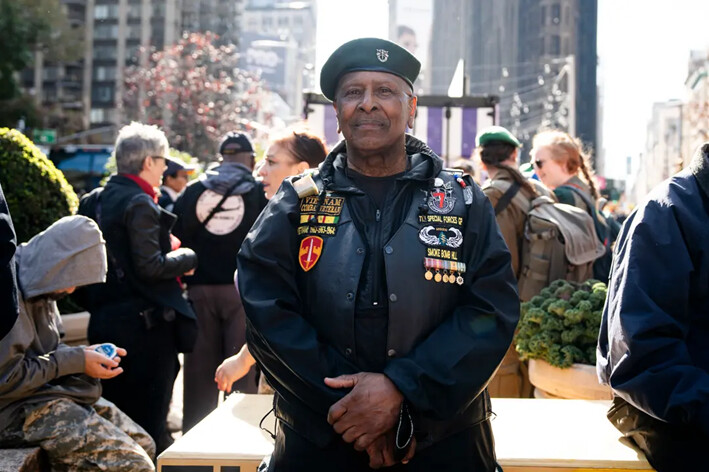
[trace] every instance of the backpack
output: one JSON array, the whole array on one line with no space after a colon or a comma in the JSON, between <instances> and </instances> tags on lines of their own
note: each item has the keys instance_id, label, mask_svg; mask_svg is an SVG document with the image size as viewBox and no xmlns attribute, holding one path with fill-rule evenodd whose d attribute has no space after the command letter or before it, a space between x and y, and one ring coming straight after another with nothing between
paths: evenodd
<instances>
[{"instance_id":1,"label":"backpack","mask_svg":"<svg viewBox=\"0 0 709 472\"><path fill-rule=\"evenodd\" d=\"M608 283L612 261L612 255L614 242L617 238L620 231L620 225L615 219L607 216L597 209L595 202L584 192L580 189L572 185L563 185L562 187L572 191L575 194L583 201L588 209L588 213L593 219L595 230L598 238L603 245L605 250L604 254L594 262L593 272L594 278L605 283Z\"/></svg>"},{"instance_id":2,"label":"backpack","mask_svg":"<svg viewBox=\"0 0 709 472\"><path fill-rule=\"evenodd\" d=\"M509 204L513 204L524 212L526 216L523 241L520 250L520 271L518 281L519 298L526 302L555 280L562 279L577 282L584 282L592 277L594 261L604 254L605 249L596 237L593 219L584 211L574 206L555 202L550 196L539 196L531 201L520 192L520 186L518 182L494 181L487 185L504 192L495 208L495 215L501 213Z\"/></svg>"}]
</instances>

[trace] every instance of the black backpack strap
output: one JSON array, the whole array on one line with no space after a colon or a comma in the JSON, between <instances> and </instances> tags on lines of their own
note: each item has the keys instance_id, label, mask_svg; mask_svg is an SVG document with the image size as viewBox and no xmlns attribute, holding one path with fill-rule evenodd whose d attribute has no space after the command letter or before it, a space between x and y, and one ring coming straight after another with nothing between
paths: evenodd
<instances>
[{"instance_id":1,"label":"black backpack strap","mask_svg":"<svg viewBox=\"0 0 709 472\"><path fill-rule=\"evenodd\" d=\"M222 206L228 197L231 196L231 192L241 183L242 183L243 179L240 179L235 182L225 193L215 207L211 211L209 214L201 224L201 227L204 228L216 213L221 210Z\"/></svg>"},{"instance_id":2,"label":"black backpack strap","mask_svg":"<svg viewBox=\"0 0 709 472\"><path fill-rule=\"evenodd\" d=\"M498 201L494 209L496 217L498 215L507 208L520 189L521 187L520 182L514 181L508 189L504 193Z\"/></svg>"},{"instance_id":3,"label":"black backpack strap","mask_svg":"<svg viewBox=\"0 0 709 472\"><path fill-rule=\"evenodd\" d=\"M108 244L105 244L106 253L108 258L111 262L115 271L118 280L122 282L125 278L125 273L118 261L114 256L112 252L109 248ZM102 225L102 205L101 201L102 190L97 192L95 208L96 223L101 231L103 232Z\"/></svg>"}]
</instances>

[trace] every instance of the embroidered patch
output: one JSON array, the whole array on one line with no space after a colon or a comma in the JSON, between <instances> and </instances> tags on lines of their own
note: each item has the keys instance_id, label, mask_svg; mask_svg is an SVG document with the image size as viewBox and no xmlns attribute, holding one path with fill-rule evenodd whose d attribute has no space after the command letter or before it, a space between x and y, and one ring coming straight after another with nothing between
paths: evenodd
<instances>
[{"instance_id":1,"label":"embroidered patch","mask_svg":"<svg viewBox=\"0 0 709 472\"><path fill-rule=\"evenodd\" d=\"M297 228L297 234L300 236L309 234L313 235L336 236L337 226L333 225L302 225Z\"/></svg>"},{"instance_id":2,"label":"embroidered patch","mask_svg":"<svg viewBox=\"0 0 709 472\"><path fill-rule=\"evenodd\" d=\"M420 230L419 235L420 240L427 246L440 246L449 247L454 249L460 247L463 241L463 236L461 231L454 227L449 228L443 227L425 226Z\"/></svg>"},{"instance_id":3,"label":"embroidered patch","mask_svg":"<svg viewBox=\"0 0 709 472\"><path fill-rule=\"evenodd\" d=\"M322 203L318 209L317 206L319 196L309 196L301 199L300 210L302 214L315 214L317 209L319 215L339 216L341 214L344 202L344 197L336 197L328 196L324 198Z\"/></svg>"},{"instance_id":4,"label":"embroidered patch","mask_svg":"<svg viewBox=\"0 0 709 472\"><path fill-rule=\"evenodd\" d=\"M314 214L301 214L300 219L301 224L309 223L328 224L337 224L339 221L339 216L319 215L316 219Z\"/></svg>"},{"instance_id":5,"label":"embroidered patch","mask_svg":"<svg viewBox=\"0 0 709 472\"><path fill-rule=\"evenodd\" d=\"M431 190L427 200L428 208L432 211L439 214L446 214L451 212L454 207L456 199L453 195L453 188L451 182L444 184L441 179L436 179L436 184L440 182L441 185L437 185Z\"/></svg>"},{"instance_id":6,"label":"embroidered patch","mask_svg":"<svg viewBox=\"0 0 709 472\"><path fill-rule=\"evenodd\" d=\"M319 259L322 252L323 243L323 239L317 236L308 236L301 241L298 260L301 267L306 272L313 268Z\"/></svg>"},{"instance_id":7,"label":"embroidered patch","mask_svg":"<svg viewBox=\"0 0 709 472\"><path fill-rule=\"evenodd\" d=\"M444 215L438 215L425 214L417 216L419 223L426 224L445 224L461 226L462 228L464 219L460 216Z\"/></svg>"},{"instance_id":8,"label":"embroidered patch","mask_svg":"<svg viewBox=\"0 0 709 472\"><path fill-rule=\"evenodd\" d=\"M467 206L468 205L472 204L473 200L473 195L472 188L468 187L464 187L466 188L463 188L464 202Z\"/></svg>"}]
</instances>

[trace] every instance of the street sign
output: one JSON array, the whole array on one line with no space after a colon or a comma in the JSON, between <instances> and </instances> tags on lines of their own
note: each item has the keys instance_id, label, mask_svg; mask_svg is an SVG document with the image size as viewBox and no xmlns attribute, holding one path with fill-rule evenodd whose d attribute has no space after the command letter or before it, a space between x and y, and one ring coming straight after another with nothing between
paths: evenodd
<instances>
[{"instance_id":1,"label":"street sign","mask_svg":"<svg viewBox=\"0 0 709 472\"><path fill-rule=\"evenodd\" d=\"M56 143L57 135L56 130L52 129L33 129L33 141L38 144L52 144Z\"/></svg>"}]
</instances>

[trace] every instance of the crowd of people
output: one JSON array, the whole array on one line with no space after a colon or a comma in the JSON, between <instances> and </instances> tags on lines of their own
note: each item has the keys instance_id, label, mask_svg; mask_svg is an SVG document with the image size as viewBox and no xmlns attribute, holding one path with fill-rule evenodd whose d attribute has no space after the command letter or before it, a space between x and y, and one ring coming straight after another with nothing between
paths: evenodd
<instances>
[{"instance_id":1,"label":"crowd of people","mask_svg":"<svg viewBox=\"0 0 709 472\"><path fill-rule=\"evenodd\" d=\"M551 205L581 221L594 256L573 274L610 283L599 340L598 377L614 389L615 399L608 418L662 471L701 464L701 447L709 438L709 365L703 343L708 303L709 144L696 154L693 167L660 186L622 227L605 213L585 149L579 139L559 130L543 130L534 137L531 150L532 178L519 171L520 141L505 128L494 126L480 131L474 158L489 177L481 188L465 170L452 170L423 142L409 134L418 105L413 85L421 65L409 51L386 40L364 37L341 45L323 66L320 85L324 95L332 101L343 140L328 152L322 139L306 130L292 129L272 139L258 168L253 143L243 130L227 134L218 146L217 164L189 183L196 167L169 156L167 138L157 127L134 122L120 129L115 144L117 174L81 200L78 215L63 218L19 247L0 188L0 279L4 312L0 345L0 446L40 445L56 470L154 470L154 460L172 441L166 422L181 352L184 356L183 432L189 430L218 405L218 391L273 392L277 422L274 451L267 466L269 471L328 470L357 471L388 466L391 470L492 471L497 468L492 430L490 396L531 397L531 385L512 343L527 279L550 283L551 272L540 272L530 251L530 213L540 205ZM62 327L55 300L71 292L91 314L87 347L69 347L61 342ZM99 348L109 342L117 347L108 357Z\"/></svg>"}]
</instances>

